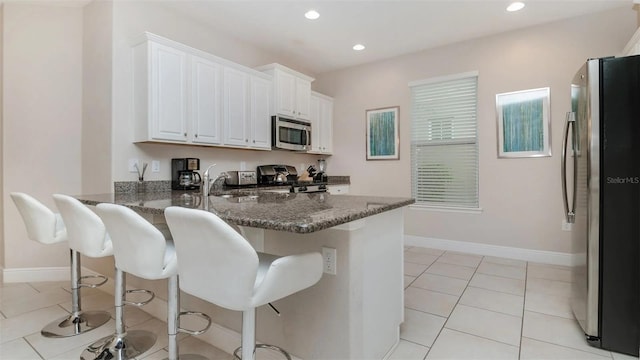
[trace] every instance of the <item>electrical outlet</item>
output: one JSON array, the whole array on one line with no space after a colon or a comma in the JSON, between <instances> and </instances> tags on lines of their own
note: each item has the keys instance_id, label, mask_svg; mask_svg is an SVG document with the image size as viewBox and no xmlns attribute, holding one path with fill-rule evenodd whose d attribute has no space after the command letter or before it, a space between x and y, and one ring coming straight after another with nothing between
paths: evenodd
<instances>
[{"instance_id":1,"label":"electrical outlet","mask_svg":"<svg viewBox=\"0 0 640 360\"><path fill-rule=\"evenodd\" d=\"M242 171L246 170L246 167L247 165L245 161L241 161L240 164L240 170Z\"/></svg>"},{"instance_id":2,"label":"electrical outlet","mask_svg":"<svg viewBox=\"0 0 640 360\"><path fill-rule=\"evenodd\" d=\"M151 162L152 168L152 172L156 173L160 171L160 162L156 160L152 160L152 164Z\"/></svg>"},{"instance_id":3,"label":"electrical outlet","mask_svg":"<svg viewBox=\"0 0 640 360\"><path fill-rule=\"evenodd\" d=\"M567 222L566 219L562 221L562 227L561 227L563 231L572 231L572 224Z\"/></svg>"},{"instance_id":4,"label":"electrical outlet","mask_svg":"<svg viewBox=\"0 0 640 360\"><path fill-rule=\"evenodd\" d=\"M323 268L323 272L327 274L336 275L337 271L337 252L335 248L323 247L322 246Z\"/></svg>"},{"instance_id":5,"label":"electrical outlet","mask_svg":"<svg viewBox=\"0 0 640 360\"><path fill-rule=\"evenodd\" d=\"M132 158L128 160L128 171L133 173L137 173L138 172L137 165L139 168L139 160L136 158Z\"/></svg>"}]
</instances>

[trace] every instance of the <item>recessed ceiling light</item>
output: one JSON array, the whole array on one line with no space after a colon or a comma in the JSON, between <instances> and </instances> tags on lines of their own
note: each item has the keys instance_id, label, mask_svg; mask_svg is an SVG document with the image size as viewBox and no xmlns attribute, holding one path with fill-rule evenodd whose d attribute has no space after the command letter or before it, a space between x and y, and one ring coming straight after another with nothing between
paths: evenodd
<instances>
[{"instance_id":1,"label":"recessed ceiling light","mask_svg":"<svg viewBox=\"0 0 640 360\"><path fill-rule=\"evenodd\" d=\"M353 50L360 51L365 49L365 46L361 44L357 44L353 46Z\"/></svg>"},{"instance_id":2,"label":"recessed ceiling light","mask_svg":"<svg viewBox=\"0 0 640 360\"><path fill-rule=\"evenodd\" d=\"M314 20L319 18L320 16L320 15L317 11L312 9L313 10L310 10L305 13L305 17L310 20Z\"/></svg>"},{"instance_id":3,"label":"recessed ceiling light","mask_svg":"<svg viewBox=\"0 0 640 360\"><path fill-rule=\"evenodd\" d=\"M510 12L513 12L518 11L524 8L525 6L526 5L522 2L513 2L508 6L506 10Z\"/></svg>"}]
</instances>

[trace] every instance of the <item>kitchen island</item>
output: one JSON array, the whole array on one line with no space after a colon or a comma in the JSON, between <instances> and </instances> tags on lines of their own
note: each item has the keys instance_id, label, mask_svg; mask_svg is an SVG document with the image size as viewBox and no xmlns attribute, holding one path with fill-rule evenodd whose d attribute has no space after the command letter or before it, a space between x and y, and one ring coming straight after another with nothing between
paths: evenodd
<instances>
[{"instance_id":1,"label":"kitchen island","mask_svg":"<svg viewBox=\"0 0 640 360\"><path fill-rule=\"evenodd\" d=\"M331 195L327 193L279 193L266 190L234 190L210 196L205 200L200 193L174 191L170 192L89 195L77 196L84 204L93 205L104 202L121 204L146 215L153 222L162 222L164 209L170 205L200 209L212 212L231 224L238 225L256 250L281 255L287 255L313 251L322 252L323 248L336 249L335 275L325 273L317 285L273 303L282 314L278 316L265 306L258 311L257 338L260 342L277 344L302 359L382 359L393 349L399 340L399 327L403 320L403 207L413 203L414 199L344 195ZM238 345L218 343L213 344L228 352ZM223 324L239 332L233 325Z\"/></svg>"}]
</instances>

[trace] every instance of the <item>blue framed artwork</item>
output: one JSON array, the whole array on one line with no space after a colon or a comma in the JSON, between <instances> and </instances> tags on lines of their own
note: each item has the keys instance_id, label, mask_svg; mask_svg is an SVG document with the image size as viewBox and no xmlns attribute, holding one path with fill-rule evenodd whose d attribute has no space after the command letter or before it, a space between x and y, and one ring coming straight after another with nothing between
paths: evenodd
<instances>
[{"instance_id":1,"label":"blue framed artwork","mask_svg":"<svg viewBox=\"0 0 640 360\"><path fill-rule=\"evenodd\" d=\"M366 110L366 160L395 160L399 159L399 107L385 108Z\"/></svg>"},{"instance_id":2,"label":"blue framed artwork","mask_svg":"<svg viewBox=\"0 0 640 360\"><path fill-rule=\"evenodd\" d=\"M551 156L550 121L550 88L545 88L533 89L506 93L496 94L496 103L498 135L498 158L535 157Z\"/></svg>"}]
</instances>

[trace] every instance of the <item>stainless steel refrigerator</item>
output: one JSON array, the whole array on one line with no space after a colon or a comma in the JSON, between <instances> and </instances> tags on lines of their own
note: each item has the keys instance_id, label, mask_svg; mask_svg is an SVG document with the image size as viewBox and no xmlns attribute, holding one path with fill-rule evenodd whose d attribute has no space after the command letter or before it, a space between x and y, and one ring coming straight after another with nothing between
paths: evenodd
<instances>
[{"instance_id":1,"label":"stainless steel refrigerator","mask_svg":"<svg viewBox=\"0 0 640 360\"><path fill-rule=\"evenodd\" d=\"M572 310L591 345L614 351L639 356L640 291L639 283L640 231L640 56L627 57L595 59L587 61L573 78L571 89L572 111L567 113L562 156L562 184L567 221L572 224L572 245L578 261L572 272Z\"/></svg>"}]
</instances>

